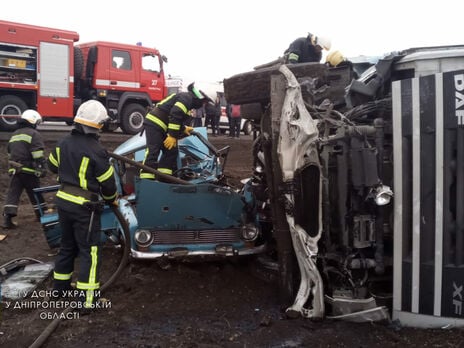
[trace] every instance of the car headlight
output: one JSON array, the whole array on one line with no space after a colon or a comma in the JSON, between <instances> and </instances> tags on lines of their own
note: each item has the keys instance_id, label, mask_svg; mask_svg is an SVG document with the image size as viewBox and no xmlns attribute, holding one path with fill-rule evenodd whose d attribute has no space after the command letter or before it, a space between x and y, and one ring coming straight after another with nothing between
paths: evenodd
<instances>
[{"instance_id":1,"label":"car headlight","mask_svg":"<svg viewBox=\"0 0 464 348\"><path fill-rule=\"evenodd\" d=\"M150 246L148 245L152 244L154 236L153 235L150 231L141 229L136 231L134 237L137 244L143 247Z\"/></svg>"},{"instance_id":2,"label":"car headlight","mask_svg":"<svg viewBox=\"0 0 464 348\"><path fill-rule=\"evenodd\" d=\"M253 224L249 224L246 224L241 227L241 232L242 238L246 241L253 241L258 237L259 231L257 227Z\"/></svg>"}]
</instances>

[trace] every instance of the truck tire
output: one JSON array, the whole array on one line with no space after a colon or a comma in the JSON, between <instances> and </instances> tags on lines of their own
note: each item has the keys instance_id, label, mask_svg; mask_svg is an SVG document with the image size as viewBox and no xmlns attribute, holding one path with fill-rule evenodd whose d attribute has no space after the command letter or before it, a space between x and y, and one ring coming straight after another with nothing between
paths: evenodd
<instances>
[{"instance_id":1,"label":"truck tire","mask_svg":"<svg viewBox=\"0 0 464 348\"><path fill-rule=\"evenodd\" d=\"M9 95L5 95L0 97L0 114L5 115L11 115L11 117L0 117L0 130L5 131L13 131L17 129L17 121L22 112L26 110L28 106L23 100L16 96Z\"/></svg>"},{"instance_id":2,"label":"truck tire","mask_svg":"<svg viewBox=\"0 0 464 348\"><path fill-rule=\"evenodd\" d=\"M80 79L82 78L84 63L84 59L82 51L79 47L74 47L74 72L75 80Z\"/></svg>"},{"instance_id":3,"label":"truck tire","mask_svg":"<svg viewBox=\"0 0 464 348\"><path fill-rule=\"evenodd\" d=\"M120 126L123 132L127 134L133 135L139 133L143 128L143 123L146 112L146 107L136 103L132 103L127 105L123 108L120 120Z\"/></svg>"}]
</instances>

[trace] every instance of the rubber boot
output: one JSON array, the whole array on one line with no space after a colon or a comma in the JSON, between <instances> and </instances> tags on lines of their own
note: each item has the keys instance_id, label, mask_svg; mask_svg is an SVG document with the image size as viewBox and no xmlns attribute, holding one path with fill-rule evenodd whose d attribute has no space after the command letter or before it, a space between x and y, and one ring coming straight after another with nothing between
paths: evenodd
<instances>
[{"instance_id":1,"label":"rubber boot","mask_svg":"<svg viewBox=\"0 0 464 348\"><path fill-rule=\"evenodd\" d=\"M2 228L7 229L12 229L17 227L16 222L15 224L12 220L13 216L7 214L2 217L4 217L3 221Z\"/></svg>"}]
</instances>

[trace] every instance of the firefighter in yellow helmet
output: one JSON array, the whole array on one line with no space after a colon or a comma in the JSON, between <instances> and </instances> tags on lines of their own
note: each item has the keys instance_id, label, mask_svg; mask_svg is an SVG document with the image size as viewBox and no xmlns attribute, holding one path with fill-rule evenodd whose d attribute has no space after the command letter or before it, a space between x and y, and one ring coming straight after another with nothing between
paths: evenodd
<instances>
[{"instance_id":1,"label":"firefighter in yellow helmet","mask_svg":"<svg viewBox=\"0 0 464 348\"><path fill-rule=\"evenodd\" d=\"M329 52L326 58L326 64L331 67L336 67L338 66L343 62L347 60L345 58L340 51L336 50L337 51L333 51Z\"/></svg>"},{"instance_id":2,"label":"firefighter in yellow helmet","mask_svg":"<svg viewBox=\"0 0 464 348\"><path fill-rule=\"evenodd\" d=\"M328 37L314 35L309 33L307 37L302 37L298 38L291 43L288 48L284 53L285 58L285 62L289 64L301 63L314 62L320 62L322 58L322 50L330 50L331 46L331 41Z\"/></svg>"},{"instance_id":3,"label":"firefighter in yellow helmet","mask_svg":"<svg viewBox=\"0 0 464 348\"><path fill-rule=\"evenodd\" d=\"M100 220L102 209L102 200L109 204L117 205L117 190L113 168L109 161L109 157L107 152L100 143L98 134L104 123L108 118L106 109L99 101L90 100L85 102L80 106L74 119L74 126L70 134L59 141L54 149L50 154L48 160L49 169L57 174L61 185L56 195L56 202L59 218L59 222L62 233L60 249L56 259L54 273L54 293L62 294L66 291L71 289L71 280L74 269L75 258L79 257L79 270L76 285L78 292L78 308L87 311L94 307L100 285L99 280L101 249Z\"/></svg>"},{"instance_id":4,"label":"firefighter in yellow helmet","mask_svg":"<svg viewBox=\"0 0 464 348\"><path fill-rule=\"evenodd\" d=\"M357 79L358 78L358 74L354 71L352 62L343 56L343 55L340 51L336 50L334 51L329 52L326 58L326 65L331 68L338 67L349 67L351 76L351 78Z\"/></svg>"},{"instance_id":5,"label":"firefighter in yellow helmet","mask_svg":"<svg viewBox=\"0 0 464 348\"><path fill-rule=\"evenodd\" d=\"M177 168L178 147L177 146L178 139L185 135L189 135L193 128L187 125L191 123L191 115L190 110L200 108L209 100L205 93L199 90L191 83L188 87L187 92L180 92L176 94L172 94L161 101L146 114L144 122L144 129L146 136L147 149L145 153L144 164L165 174L172 175ZM142 170L140 174L140 178L149 179L155 179L155 175ZM161 158L157 161L161 152Z\"/></svg>"}]
</instances>

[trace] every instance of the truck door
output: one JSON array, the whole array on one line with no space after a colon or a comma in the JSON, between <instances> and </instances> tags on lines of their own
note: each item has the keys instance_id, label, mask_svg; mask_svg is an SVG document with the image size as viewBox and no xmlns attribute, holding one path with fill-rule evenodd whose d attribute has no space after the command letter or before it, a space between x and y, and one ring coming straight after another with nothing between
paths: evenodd
<instances>
[{"instance_id":1,"label":"truck door","mask_svg":"<svg viewBox=\"0 0 464 348\"><path fill-rule=\"evenodd\" d=\"M128 91L135 91L139 88L136 76L136 69L137 65L134 61L136 58L132 56L130 51L119 49L112 49L109 58L111 58L109 72L109 84L108 88L111 90ZM102 52L99 53L99 59L103 57ZM101 51L102 48L98 49Z\"/></svg>"},{"instance_id":2,"label":"truck door","mask_svg":"<svg viewBox=\"0 0 464 348\"><path fill-rule=\"evenodd\" d=\"M142 66L140 75L141 89L147 91L145 92L149 94L152 101L158 101L162 100L165 96L165 82L164 73L162 69L162 62L160 57L150 52L145 52L147 53L142 53Z\"/></svg>"},{"instance_id":3,"label":"truck door","mask_svg":"<svg viewBox=\"0 0 464 348\"><path fill-rule=\"evenodd\" d=\"M71 93L72 90L73 78L70 73L70 52L72 45L41 42L39 56L39 94L37 100L37 108L40 113L48 117L61 116L73 116L73 97Z\"/></svg>"}]
</instances>

